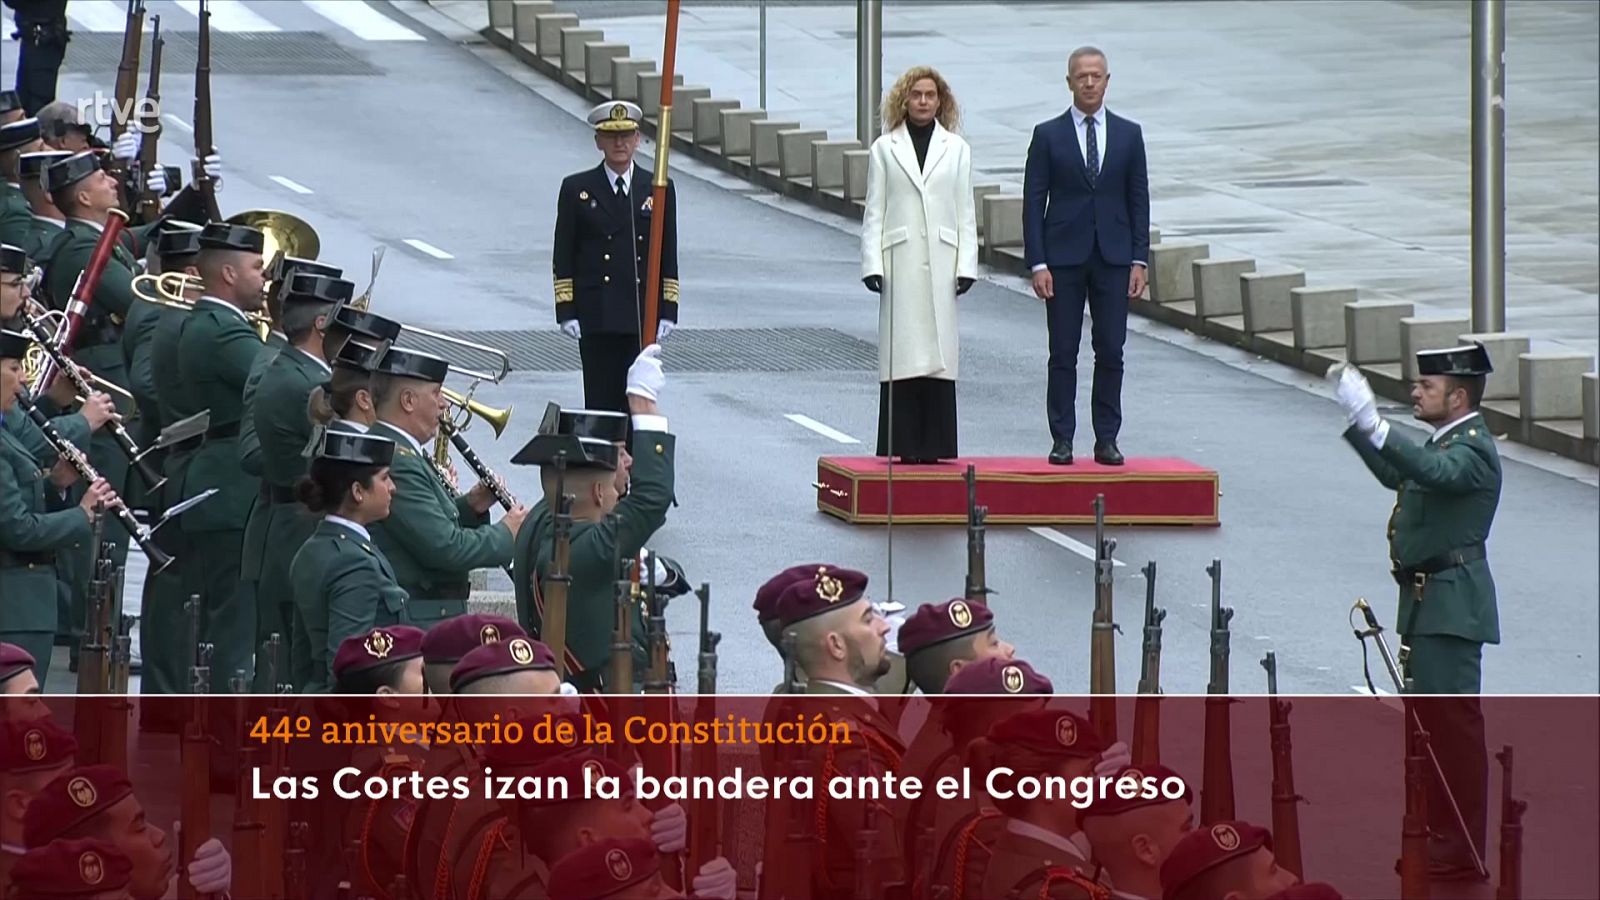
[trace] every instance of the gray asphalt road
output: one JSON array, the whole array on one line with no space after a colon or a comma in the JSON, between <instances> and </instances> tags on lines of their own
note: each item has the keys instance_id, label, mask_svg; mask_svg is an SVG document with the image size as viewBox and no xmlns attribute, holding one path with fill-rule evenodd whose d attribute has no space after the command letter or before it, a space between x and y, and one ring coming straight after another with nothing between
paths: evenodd
<instances>
[{"instance_id":1,"label":"gray asphalt road","mask_svg":"<svg viewBox=\"0 0 1600 900\"><path fill-rule=\"evenodd\" d=\"M381 312L433 329L554 330L548 262L559 178L598 161L590 136L562 92L521 71L511 78L499 53L474 42L465 46L408 22L429 41L377 44L334 35L342 50L370 64L375 75L215 76L216 134L225 162L224 211L273 206L314 222L329 259L364 286L371 248L389 246L373 304ZM866 451L803 428L784 417L799 413L864 442L875 428L877 386L856 340L875 343L876 304L857 282L856 244L849 231L677 165L684 328L712 361L738 349L729 329L832 329L837 358L812 371L778 372L758 360L676 367L662 402L679 437L679 506L653 545L714 586L724 691L762 692L778 679L778 667L748 610L759 582L786 565L819 559L866 570L878 598L888 594L888 546L883 528L845 526L816 512L812 487L818 455ZM1383 529L1392 501L1338 437L1343 421L1334 404L1276 366L1190 345L1187 336L1142 324L1129 340L1123 450L1133 455L1179 455L1219 469L1224 493L1221 529L1118 529L1119 682L1126 691L1136 683L1143 562L1159 561L1159 601L1168 608L1163 671L1168 692L1203 692L1207 676L1207 562L1223 559L1225 601L1235 609L1231 668L1235 690L1261 690L1260 655L1276 649L1284 692L1341 694L1360 682L1360 651L1345 622L1350 603L1363 595L1392 620L1395 588L1387 573ZM1487 652L1485 688L1492 692L1594 692L1600 683L1597 665L1597 492L1590 484L1508 459L1504 497L1491 545L1506 643ZM962 449L969 455L1043 453L1049 448L1043 413L1045 348L1041 307L1006 283L980 283L963 301ZM1064 690L1086 690L1092 579L1090 561L1024 528L993 528L989 536L989 568L1002 633ZM471 435L480 453L530 503L537 489L536 471L508 466L548 399L575 406L583 399L577 372L521 372L478 393L487 403L516 406L512 428L497 442L480 424ZM965 559L961 529L895 528L893 597L909 605L959 594ZM693 678L696 610L684 603L669 613L680 671ZM186 121L191 85L171 72L163 91ZM167 162L187 156L186 135L174 126L162 150ZM61 95L92 92L101 82L66 74ZM1089 529L1062 529L1060 534L1088 545Z\"/></svg>"}]
</instances>

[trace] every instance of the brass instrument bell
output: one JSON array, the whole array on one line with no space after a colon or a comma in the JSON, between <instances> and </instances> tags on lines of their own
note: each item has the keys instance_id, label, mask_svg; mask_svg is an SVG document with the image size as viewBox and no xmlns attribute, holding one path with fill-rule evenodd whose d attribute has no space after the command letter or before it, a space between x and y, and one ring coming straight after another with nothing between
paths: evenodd
<instances>
[{"instance_id":1,"label":"brass instrument bell","mask_svg":"<svg viewBox=\"0 0 1600 900\"><path fill-rule=\"evenodd\" d=\"M291 214L277 210L259 209L241 212L227 218L227 223L260 229L264 235L263 258L269 261L280 255L315 260L320 250L320 240L314 228L307 222Z\"/></svg>"}]
</instances>

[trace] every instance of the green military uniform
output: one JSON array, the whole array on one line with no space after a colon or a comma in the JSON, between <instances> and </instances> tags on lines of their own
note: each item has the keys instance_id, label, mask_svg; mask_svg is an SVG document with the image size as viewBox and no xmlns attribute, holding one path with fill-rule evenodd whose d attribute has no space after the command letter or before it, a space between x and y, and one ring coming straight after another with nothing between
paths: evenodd
<instances>
[{"instance_id":1,"label":"green military uniform","mask_svg":"<svg viewBox=\"0 0 1600 900\"><path fill-rule=\"evenodd\" d=\"M33 213L18 183L7 181L0 184L0 242L26 248L34 229Z\"/></svg>"},{"instance_id":2,"label":"green military uniform","mask_svg":"<svg viewBox=\"0 0 1600 900\"><path fill-rule=\"evenodd\" d=\"M288 648L288 659L293 660L292 633L283 621L277 604L257 602L272 502L264 486L253 502L246 520L241 557L239 590L248 597L256 610L255 643L258 648L275 631ZM264 473L260 439L257 432L255 414L256 395L267 368L289 345L286 335L273 329L267 335L263 349L256 356L243 387L239 443L239 466L246 475L261 479ZM256 684L257 692L266 690L266 685ZM299 683L291 673L288 681Z\"/></svg>"},{"instance_id":3,"label":"green military uniform","mask_svg":"<svg viewBox=\"0 0 1600 900\"><path fill-rule=\"evenodd\" d=\"M28 237L22 247L31 257L37 260L65 229L65 221L34 215L29 228Z\"/></svg>"},{"instance_id":4,"label":"green military uniform","mask_svg":"<svg viewBox=\"0 0 1600 900\"><path fill-rule=\"evenodd\" d=\"M65 229L65 219L44 217L30 207L30 219L23 242L15 244L24 250L28 256L40 264L44 249L52 243L55 237ZM69 151L43 150L21 154L18 160L18 176L23 184L38 184L42 186L40 179L48 166L74 155ZM26 190L18 189L27 205Z\"/></svg>"},{"instance_id":5,"label":"green military uniform","mask_svg":"<svg viewBox=\"0 0 1600 900\"><path fill-rule=\"evenodd\" d=\"M314 677L303 690L309 693L328 691L333 683L332 662L343 639L376 627L408 623L406 593L398 584L393 566L366 537L347 523L323 520L293 556L289 575L298 608L326 610L324 618L307 618Z\"/></svg>"}]
</instances>

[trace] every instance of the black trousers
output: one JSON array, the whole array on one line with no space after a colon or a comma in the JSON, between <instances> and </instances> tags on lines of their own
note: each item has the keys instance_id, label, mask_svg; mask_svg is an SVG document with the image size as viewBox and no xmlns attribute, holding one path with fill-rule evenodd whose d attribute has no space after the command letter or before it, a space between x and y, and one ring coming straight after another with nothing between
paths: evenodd
<instances>
[{"instance_id":1,"label":"black trousers","mask_svg":"<svg viewBox=\"0 0 1600 900\"><path fill-rule=\"evenodd\" d=\"M17 10L15 18L17 30L21 37L15 80L16 89L28 116L35 116L39 109L55 100L59 70L63 62L68 41L68 30L65 12L66 0L44 0L23 6Z\"/></svg>"},{"instance_id":2,"label":"black trousers","mask_svg":"<svg viewBox=\"0 0 1600 900\"><path fill-rule=\"evenodd\" d=\"M1405 641L1411 650L1407 671L1418 695L1409 701L1428 734L1450 792L1459 807L1475 848L1487 855L1488 781L1489 762L1486 744L1485 723L1480 704L1482 644L1447 635L1411 635ZM1429 763L1428 768L1428 822L1431 835L1430 856L1440 861L1470 864L1470 854L1446 793Z\"/></svg>"},{"instance_id":3,"label":"black trousers","mask_svg":"<svg viewBox=\"0 0 1600 900\"><path fill-rule=\"evenodd\" d=\"M1123 350L1126 339L1130 266L1106 263L1097 245L1086 262L1077 266L1051 267L1055 297L1046 303L1049 350L1047 390L1047 414L1053 440L1072 442L1076 428L1077 365L1086 303L1091 321L1091 340L1094 356L1091 410L1096 442L1115 441L1122 425L1121 396L1123 376Z\"/></svg>"},{"instance_id":4,"label":"black trousers","mask_svg":"<svg viewBox=\"0 0 1600 900\"><path fill-rule=\"evenodd\" d=\"M880 383L880 410L876 456L890 456L891 446L895 459L934 461L958 457L955 384L954 380L918 377ZM889 418L891 394L893 398L893 423Z\"/></svg>"},{"instance_id":5,"label":"black trousers","mask_svg":"<svg viewBox=\"0 0 1600 900\"><path fill-rule=\"evenodd\" d=\"M626 391L628 370L640 351L638 336L630 334L584 334L579 341L586 408L628 413Z\"/></svg>"}]
</instances>

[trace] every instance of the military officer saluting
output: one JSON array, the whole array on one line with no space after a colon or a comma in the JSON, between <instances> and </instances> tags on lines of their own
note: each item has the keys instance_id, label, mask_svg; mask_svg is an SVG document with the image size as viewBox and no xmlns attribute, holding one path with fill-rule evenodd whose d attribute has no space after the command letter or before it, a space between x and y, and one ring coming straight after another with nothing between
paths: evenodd
<instances>
[{"instance_id":1,"label":"military officer saluting","mask_svg":"<svg viewBox=\"0 0 1600 900\"><path fill-rule=\"evenodd\" d=\"M651 223L655 214L651 173L635 166L634 157L640 142L639 123L643 115L637 105L619 101L599 105L587 117L595 129L595 144L605 157L599 166L565 177L560 189L552 257L556 318L563 332L580 342L586 407L627 413L626 380L628 369L644 343L662 342L677 324L679 297L675 190L669 179L660 261L661 287L657 332L641 342Z\"/></svg>"},{"instance_id":2,"label":"military officer saluting","mask_svg":"<svg viewBox=\"0 0 1600 900\"><path fill-rule=\"evenodd\" d=\"M1347 366L1340 375L1336 394L1351 424L1343 435L1383 486L1398 492L1389 527L1391 567L1399 586L1398 617L1403 673L1418 694L1462 694L1415 704L1470 833L1470 848L1439 785L1431 784L1429 801L1431 873L1438 880L1479 878L1472 850L1485 848L1488 769L1483 718L1476 695L1481 693L1482 646L1500 641L1495 585L1486 558L1486 544L1500 497L1502 474L1495 438L1478 411L1492 362L1481 344L1417 353L1419 377L1412 390L1413 417L1434 427L1434 434L1423 444L1394 429L1377 414L1375 397L1365 378Z\"/></svg>"}]
</instances>

